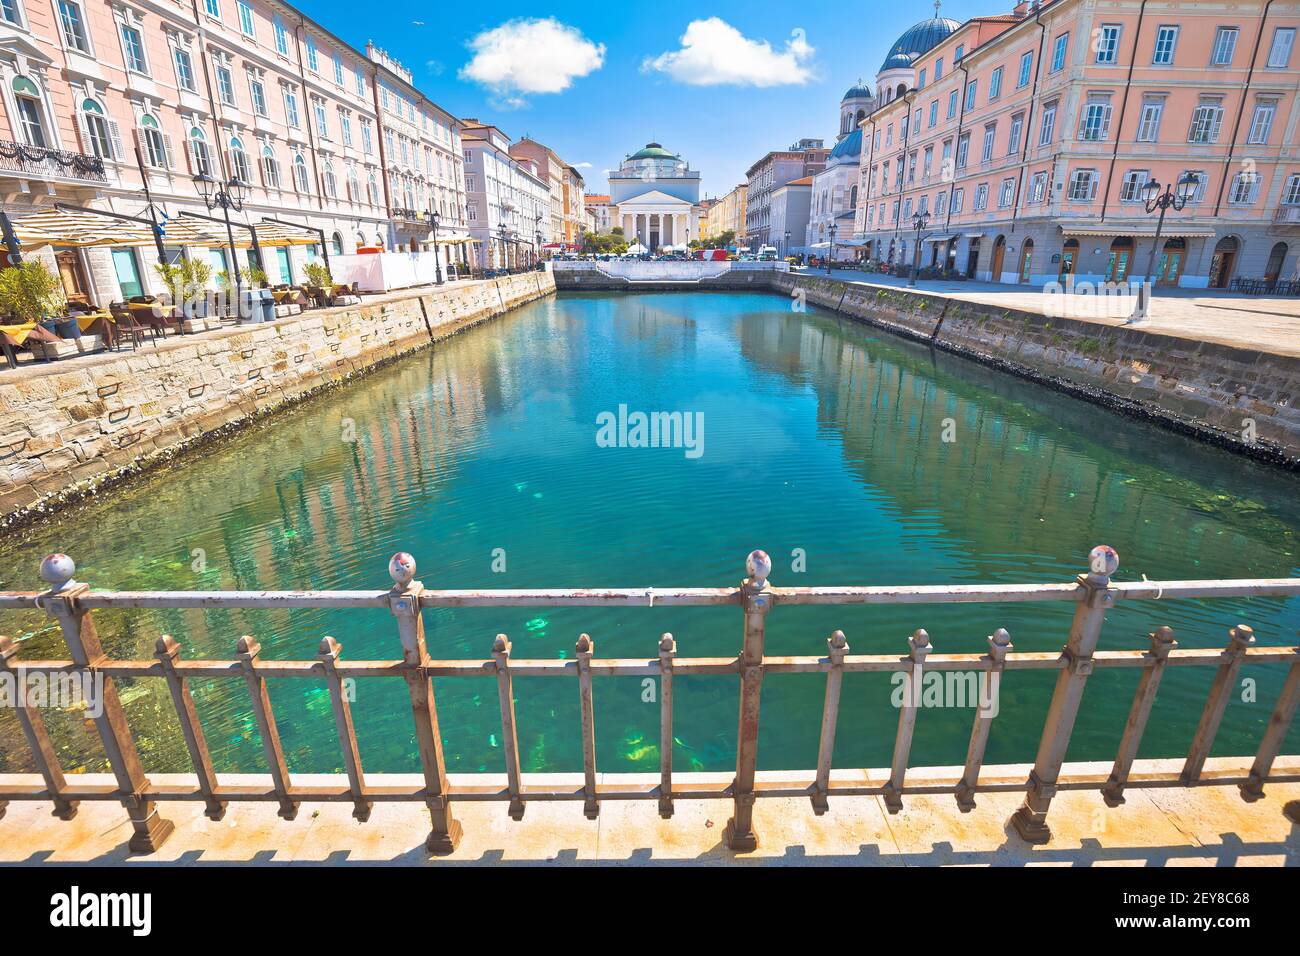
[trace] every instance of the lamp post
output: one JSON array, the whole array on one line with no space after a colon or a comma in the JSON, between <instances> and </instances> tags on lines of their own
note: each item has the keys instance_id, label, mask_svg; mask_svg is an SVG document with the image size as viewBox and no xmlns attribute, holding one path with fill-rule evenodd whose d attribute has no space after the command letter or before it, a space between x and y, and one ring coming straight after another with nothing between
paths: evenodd
<instances>
[{"instance_id":1,"label":"lamp post","mask_svg":"<svg viewBox=\"0 0 1300 956\"><path fill-rule=\"evenodd\" d=\"M832 265L834 257L835 239L837 228L836 224L832 222L829 228L829 248L828 252L826 272L828 276L832 274Z\"/></svg>"},{"instance_id":2,"label":"lamp post","mask_svg":"<svg viewBox=\"0 0 1300 956\"><path fill-rule=\"evenodd\" d=\"M425 220L431 229L435 256L435 264L436 286L444 284L443 274L441 268L441 261L437 238L440 219L439 213L434 210L427 210L424 215Z\"/></svg>"},{"instance_id":3,"label":"lamp post","mask_svg":"<svg viewBox=\"0 0 1300 956\"><path fill-rule=\"evenodd\" d=\"M785 258L789 256L789 243L791 236L791 230L785 230L784 235L784 243L782 249L782 258Z\"/></svg>"},{"instance_id":4,"label":"lamp post","mask_svg":"<svg viewBox=\"0 0 1300 956\"><path fill-rule=\"evenodd\" d=\"M918 212L913 218L913 222L916 232L916 241L914 251L911 273L909 281L909 287L915 287L920 254L921 237L922 231L929 220L930 216L928 212Z\"/></svg>"},{"instance_id":5,"label":"lamp post","mask_svg":"<svg viewBox=\"0 0 1300 956\"><path fill-rule=\"evenodd\" d=\"M1156 232L1153 239L1144 280L1139 289L1138 301L1126 324L1147 317L1151 292L1154 286L1153 272L1166 213L1170 208L1180 212L1194 195L1198 183L1196 178L1188 172L1174 186L1166 185L1163 189L1158 181L1152 180L1142 187L1141 193L1148 215L1159 210Z\"/></svg>"},{"instance_id":6,"label":"lamp post","mask_svg":"<svg viewBox=\"0 0 1300 956\"><path fill-rule=\"evenodd\" d=\"M540 228L540 224L542 217L540 212L534 217L535 225L535 266L540 266L542 259L542 234Z\"/></svg>"},{"instance_id":7,"label":"lamp post","mask_svg":"<svg viewBox=\"0 0 1300 956\"><path fill-rule=\"evenodd\" d=\"M233 177L225 183L219 183L205 172L192 177L196 187L208 210L211 211L218 207L222 209L227 232L234 292L237 300L240 291L241 275L238 267L230 217L230 210L242 211L243 203L247 197L249 185L237 177Z\"/></svg>"}]
</instances>

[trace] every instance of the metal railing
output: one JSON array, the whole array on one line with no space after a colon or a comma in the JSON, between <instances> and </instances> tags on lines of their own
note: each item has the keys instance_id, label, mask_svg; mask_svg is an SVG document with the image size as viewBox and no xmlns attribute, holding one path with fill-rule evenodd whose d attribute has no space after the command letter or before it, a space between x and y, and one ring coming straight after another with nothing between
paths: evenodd
<instances>
[{"instance_id":1,"label":"metal railing","mask_svg":"<svg viewBox=\"0 0 1300 956\"><path fill-rule=\"evenodd\" d=\"M61 178L102 183L107 182L103 160L96 156L74 152L27 145L10 141L0 141L0 170L40 176Z\"/></svg>"},{"instance_id":2,"label":"metal railing","mask_svg":"<svg viewBox=\"0 0 1300 956\"><path fill-rule=\"evenodd\" d=\"M530 801L581 800L588 818L597 817L602 800L656 800L662 817L671 817L676 799L730 799L734 804L724 841L737 852L757 846L752 807L759 797L807 796L816 815L827 812L830 797L880 795L893 813L908 794L951 794L965 813L983 792L1025 792L1025 800L1010 822L1029 843L1046 842L1048 808L1059 790L1099 790L1109 806L1123 804L1125 788L1237 785L1246 801L1261 799L1266 783L1300 782L1300 762L1273 767L1300 701L1300 647L1256 647L1249 626L1234 626L1225 650L1178 649L1171 628L1157 628L1146 650L1097 651L1104 614L1120 600L1300 595L1300 578L1112 583L1119 556L1101 545L1090 553L1090 571L1070 583L897 587L775 587L768 581L772 562L762 550L747 555L747 576L737 588L429 591L415 577L415 559L400 552L388 564L394 587L371 591L217 591L97 592L72 580L75 564L65 555L49 555L40 566L46 592L0 592L0 609L41 609L59 623L72 660L19 661L15 642L0 637L0 672L96 676L100 682L96 724L116 785L78 784L64 775L38 709L21 705L16 711L43 784L0 775L0 816L10 800L51 801L56 816L70 820L80 800L120 801L134 827L130 850L155 851L173 829L157 812L162 801L202 801L210 818L221 819L230 801L274 802L289 820L303 802L351 802L356 819L367 820L376 801L424 802L432 819L427 846L434 854L451 852L462 834L453 807L460 801L507 801L509 815L518 821ZM508 636L500 634L483 660L433 660L428 654L421 610L442 607L607 607L736 605L743 611L743 640L736 658L678 658L672 634L663 634L653 658L598 659L590 636L579 636L573 660L515 660ZM93 610L195 608L371 608L392 613L402 651L401 660L344 661L338 641L325 636L315 660L261 661L255 637L239 637L234 660L185 660L171 636L159 637L154 661L107 659L94 625ZM831 633L825 656L772 657L764 653L765 621L774 606L939 604L1062 601L1076 604L1068 639L1061 653L1012 653L1010 634L998 628L985 654L937 654L924 630L913 632L904 655L851 655L842 630ZM994 696L1006 671L1056 671L1057 679L1032 768L1015 767L981 772L994 711L983 706L976 711L964 767L956 774L908 766L924 673L969 670L982 674ZM656 783L634 774L607 774L597 783L593 680L613 676L652 676L660 679L660 770ZM432 678L495 677L498 688L506 784L448 782ZM575 678L581 701L582 783L521 772L512 683L515 677ZM712 774L673 773L673 680L680 675L739 679L741 686L735 775L729 780ZM423 784L374 785L364 775L344 680L381 677L406 681L414 719ZM265 681L284 677L326 680L347 775L334 784L297 784L289 775ZM761 686L769 675L826 674L817 765L808 773L757 772ZM890 767L831 773L843 674L900 671L907 674ZM189 687L189 678L244 680L270 770L269 785L222 783L217 777ZM1162 676L1172 666L1212 666L1216 673L1188 755L1179 773L1135 767L1135 759ZM193 783L153 782L142 768L114 680L161 677L169 688L194 772ZM1103 778L1091 767L1063 762L1088 678L1096 667L1142 669L1111 773ZM1290 665L1256 755L1208 770L1205 765L1242 664Z\"/></svg>"}]
</instances>

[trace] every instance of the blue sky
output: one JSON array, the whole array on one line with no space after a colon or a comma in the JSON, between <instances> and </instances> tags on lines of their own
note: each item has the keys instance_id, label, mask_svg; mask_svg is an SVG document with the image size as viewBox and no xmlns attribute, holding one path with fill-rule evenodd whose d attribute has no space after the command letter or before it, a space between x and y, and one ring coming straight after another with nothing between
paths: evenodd
<instances>
[{"instance_id":1,"label":"blue sky","mask_svg":"<svg viewBox=\"0 0 1300 956\"><path fill-rule=\"evenodd\" d=\"M702 174L704 195L719 196L742 180L748 166L767 151L809 136L835 139L840 95L861 76L870 84L891 43L911 24L934 14L932 4L750 2L712 5L635 2L572 5L552 14L538 5L390 2L358 12L354 0L298 0L301 9L360 50L370 38L412 70L417 87L454 114L496 123L513 138L531 135L580 168L592 193L605 191L605 171L652 138L682 155ZM941 13L958 20L1004 10L969 0L948 0Z\"/></svg>"}]
</instances>

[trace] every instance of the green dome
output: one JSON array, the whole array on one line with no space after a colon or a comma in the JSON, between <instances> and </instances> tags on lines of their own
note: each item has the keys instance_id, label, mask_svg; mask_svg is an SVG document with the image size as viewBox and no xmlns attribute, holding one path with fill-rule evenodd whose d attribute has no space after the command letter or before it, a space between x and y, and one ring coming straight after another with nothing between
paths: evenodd
<instances>
[{"instance_id":1,"label":"green dome","mask_svg":"<svg viewBox=\"0 0 1300 956\"><path fill-rule=\"evenodd\" d=\"M650 142L644 148L633 154L628 158L631 160L642 160L646 159L657 160L679 160L680 157L667 151L658 143Z\"/></svg>"}]
</instances>

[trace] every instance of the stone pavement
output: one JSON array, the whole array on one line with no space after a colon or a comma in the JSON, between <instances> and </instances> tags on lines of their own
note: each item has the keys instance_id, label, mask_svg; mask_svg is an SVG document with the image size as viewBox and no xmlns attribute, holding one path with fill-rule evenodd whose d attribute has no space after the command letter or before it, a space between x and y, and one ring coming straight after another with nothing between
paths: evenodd
<instances>
[{"instance_id":1,"label":"stone pavement","mask_svg":"<svg viewBox=\"0 0 1300 956\"><path fill-rule=\"evenodd\" d=\"M458 850L447 858L430 858L423 846L430 819L420 804L379 803L365 825L352 820L350 803L304 804L292 823L278 819L275 803L231 803L222 822L206 820L201 802L165 803L161 812L177 829L155 856L129 856L125 845L130 833L123 808L112 802L83 802L74 821L53 819L48 803L12 801L0 826L0 864L261 865L640 865L734 864L738 865L1023 866L1300 866L1300 828L1282 814L1283 803L1300 798L1300 784L1271 784L1263 801L1246 805L1232 786L1128 790L1126 805L1108 809L1096 791L1062 791L1048 814L1054 837L1044 846L1026 845L1006 823L1023 798L1019 793L981 794L974 812L959 814L952 796L905 796L903 812L890 816L879 797L832 797L827 815L815 817L806 798L759 799L754 814L761 845L753 854L735 855L720 843L731 808L730 801L678 801L673 819L660 819L655 801L603 801L597 821L584 819L581 801L528 803L522 822L509 820L504 803L457 802L454 810L465 832ZM1274 768L1300 769L1300 759L1283 757ZM1110 764L1080 765L1106 775ZM330 779L294 775L304 785ZM1182 761L1157 761L1167 769L1178 769ZM111 783L110 777L87 776L86 782ZM222 775L223 783L241 783L241 777ZM374 776L371 785L399 780ZM183 779L157 775L157 782Z\"/></svg>"},{"instance_id":2,"label":"stone pavement","mask_svg":"<svg viewBox=\"0 0 1300 956\"><path fill-rule=\"evenodd\" d=\"M1147 318L1130 327L1145 331L1286 355L1300 357L1300 299L1241 295L1209 290L1157 289ZM1116 327L1123 326L1134 305L1132 296L1122 296L1106 302L1091 294L1049 295L1038 287L971 281L919 280L915 291L1047 315L1057 315ZM830 277L842 281L891 288L907 287L907 277L864 273L854 270L835 269ZM827 276L824 270L801 270L808 275Z\"/></svg>"}]
</instances>

